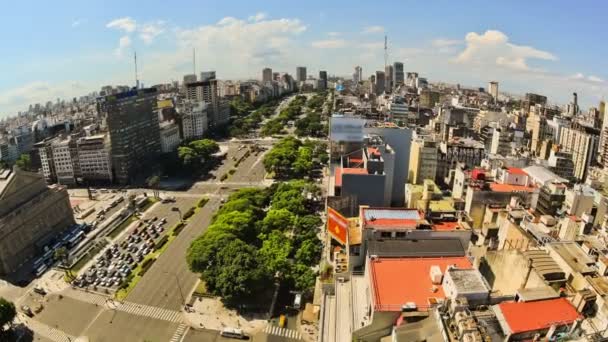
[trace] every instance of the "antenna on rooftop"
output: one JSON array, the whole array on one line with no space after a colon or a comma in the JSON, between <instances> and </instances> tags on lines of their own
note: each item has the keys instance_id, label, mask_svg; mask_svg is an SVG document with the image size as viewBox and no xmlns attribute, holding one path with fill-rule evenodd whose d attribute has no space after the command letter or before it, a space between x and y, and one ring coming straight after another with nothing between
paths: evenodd
<instances>
[{"instance_id":1,"label":"antenna on rooftop","mask_svg":"<svg viewBox=\"0 0 608 342\"><path fill-rule=\"evenodd\" d=\"M136 89L139 89L138 69L137 66L137 55L135 50L134 55L134 61L135 75Z\"/></svg>"},{"instance_id":2,"label":"antenna on rooftop","mask_svg":"<svg viewBox=\"0 0 608 342\"><path fill-rule=\"evenodd\" d=\"M193 47L193 74L196 75L196 61L195 52L195 48Z\"/></svg>"}]
</instances>

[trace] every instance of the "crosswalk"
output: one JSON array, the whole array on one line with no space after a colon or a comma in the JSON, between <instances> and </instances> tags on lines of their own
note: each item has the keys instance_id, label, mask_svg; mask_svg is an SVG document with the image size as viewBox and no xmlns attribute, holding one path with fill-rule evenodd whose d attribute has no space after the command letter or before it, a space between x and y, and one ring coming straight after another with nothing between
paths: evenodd
<instances>
[{"instance_id":1,"label":"crosswalk","mask_svg":"<svg viewBox=\"0 0 608 342\"><path fill-rule=\"evenodd\" d=\"M291 339L299 340L303 338L302 337L301 333L295 330L283 328L281 328L277 326L272 325L268 325L264 330L264 333L271 335L275 335L280 336Z\"/></svg>"},{"instance_id":2,"label":"crosswalk","mask_svg":"<svg viewBox=\"0 0 608 342\"><path fill-rule=\"evenodd\" d=\"M70 342L75 340L75 337L68 334L60 330L51 327L47 325L32 319L27 319L26 324L29 328L37 334L41 335L55 342Z\"/></svg>"},{"instance_id":3,"label":"crosswalk","mask_svg":"<svg viewBox=\"0 0 608 342\"><path fill-rule=\"evenodd\" d=\"M187 332L188 326L184 325L186 324L181 323L178 327L170 341L171 342L177 342L181 341L181 340L186 332Z\"/></svg>"},{"instance_id":4,"label":"crosswalk","mask_svg":"<svg viewBox=\"0 0 608 342\"><path fill-rule=\"evenodd\" d=\"M87 293L80 291L74 291L70 290L63 293L66 294L65 295L81 301L101 306L105 306L110 309L124 312L135 315L148 317L150 318L167 321L175 323L182 323L182 316L181 312L162 308L129 302L112 301L110 297L92 293Z\"/></svg>"}]
</instances>

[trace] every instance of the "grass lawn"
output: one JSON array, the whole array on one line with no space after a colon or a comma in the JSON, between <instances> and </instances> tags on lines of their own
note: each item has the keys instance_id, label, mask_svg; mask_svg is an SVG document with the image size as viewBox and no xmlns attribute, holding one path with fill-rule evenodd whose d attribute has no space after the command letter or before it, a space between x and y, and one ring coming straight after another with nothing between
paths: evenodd
<instances>
[{"instance_id":1,"label":"grass lawn","mask_svg":"<svg viewBox=\"0 0 608 342\"><path fill-rule=\"evenodd\" d=\"M202 296L207 294L207 292L206 283L202 280L200 280L194 292L194 295L198 295Z\"/></svg>"},{"instance_id":2,"label":"grass lawn","mask_svg":"<svg viewBox=\"0 0 608 342\"><path fill-rule=\"evenodd\" d=\"M147 201L146 205L143 206L140 210L140 212L144 212L148 209L155 203L159 201L159 199L152 197L148 197L148 201Z\"/></svg>"},{"instance_id":3,"label":"grass lawn","mask_svg":"<svg viewBox=\"0 0 608 342\"><path fill-rule=\"evenodd\" d=\"M80 269L98 253L104 248L106 244L104 243L97 243L94 247L89 250L86 255L79 260L76 264L72 266L71 271L76 273L80 271Z\"/></svg>"},{"instance_id":4,"label":"grass lawn","mask_svg":"<svg viewBox=\"0 0 608 342\"><path fill-rule=\"evenodd\" d=\"M135 215L131 215L130 217L126 219L126 220L111 231L108 235L111 239L115 238L125 229L133 222L137 220L137 216L136 218Z\"/></svg>"}]
</instances>

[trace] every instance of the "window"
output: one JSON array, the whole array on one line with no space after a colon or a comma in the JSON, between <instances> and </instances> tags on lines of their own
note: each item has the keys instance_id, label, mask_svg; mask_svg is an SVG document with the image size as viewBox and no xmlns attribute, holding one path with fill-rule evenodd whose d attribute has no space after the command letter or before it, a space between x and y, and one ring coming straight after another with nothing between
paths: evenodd
<instances>
[{"instance_id":1,"label":"window","mask_svg":"<svg viewBox=\"0 0 608 342\"><path fill-rule=\"evenodd\" d=\"M390 238L392 237L392 233L391 232L387 232L383 231L384 232L380 232L382 233L380 234L382 238Z\"/></svg>"},{"instance_id":2,"label":"window","mask_svg":"<svg viewBox=\"0 0 608 342\"><path fill-rule=\"evenodd\" d=\"M406 236L406 232L396 232L396 237L399 238L405 238Z\"/></svg>"}]
</instances>

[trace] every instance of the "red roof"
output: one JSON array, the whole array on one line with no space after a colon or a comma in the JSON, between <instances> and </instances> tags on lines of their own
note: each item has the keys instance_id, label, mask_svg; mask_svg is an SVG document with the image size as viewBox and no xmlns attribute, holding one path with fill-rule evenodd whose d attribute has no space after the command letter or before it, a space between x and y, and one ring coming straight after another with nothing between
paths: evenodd
<instances>
[{"instance_id":1,"label":"red roof","mask_svg":"<svg viewBox=\"0 0 608 342\"><path fill-rule=\"evenodd\" d=\"M524 170L520 168L510 167L507 169L510 174L524 175L528 175Z\"/></svg>"},{"instance_id":2,"label":"red roof","mask_svg":"<svg viewBox=\"0 0 608 342\"><path fill-rule=\"evenodd\" d=\"M437 223L433 223L432 228L433 226L433 230L442 231L452 231L461 228L459 222L439 222Z\"/></svg>"},{"instance_id":3,"label":"red roof","mask_svg":"<svg viewBox=\"0 0 608 342\"><path fill-rule=\"evenodd\" d=\"M367 150L369 155L381 156L378 148L376 147L368 147Z\"/></svg>"},{"instance_id":4,"label":"red roof","mask_svg":"<svg viewBox=\"0 0 608 342\"><path fill-rule=\"evenodd\" d=\"M342 175L345 174L368 174L367 169L361 168L340 168L340 167L335 169L335 186L337 187L341 187L342 185Z\"/></svg>"},{"instance_id":5,"label":"red roof","mask_svg":"<svg viewBox=\"0 0 608 342\"><path fill-rule=\"evenodd\" d=\"M532 186L516 185L507 184L499 183L490 183L489 185L491 190L497 192L522 192L520 191L529 192L534 192L536 188Z\"/></svg>"},{"instance_id":6,"label":"red roof","mask_svg":"<svg viewBox=\"0 0 608 342\"><path fill-rule=\"evenodd\" d=\"M444 273L449 265L455 265L459 268L468 269L472 268L470 261L465 257L443 257L441 258L380 258L370 261L370 277L375 311L401 311L403 305L410 302L415 303L418 309L424 311L430 306L428 301L430 297L444 299L445 295L441 285L436 285L438 291L432 292L433 286L430 275L430 268L436 264Z\"/></svg>"},{"instance_id":7,"label":"red roof","mask_svg":"<svg viewBox=\"0 0 608 342\"><path fill-rule=\"evenodd\" d=\"M579 318L579 314L572 304L565 298L559 298L555 299L529 302L504 302L497 305L502 313L505 321L512 333L530 332L548 328L552 325L567 325Z\"/></svg>"}]
</instances>

